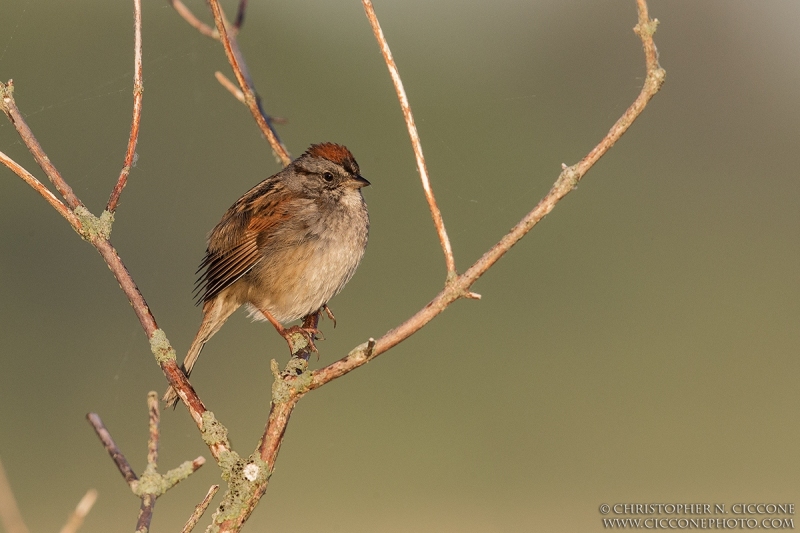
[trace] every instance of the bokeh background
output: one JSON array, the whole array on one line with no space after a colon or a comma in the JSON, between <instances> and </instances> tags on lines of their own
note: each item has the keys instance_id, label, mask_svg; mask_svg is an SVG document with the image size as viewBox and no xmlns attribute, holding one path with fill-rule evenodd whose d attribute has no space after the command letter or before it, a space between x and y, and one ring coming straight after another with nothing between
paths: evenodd
<instances>
[{"instance_id":1,"label":"bokeh background","mask_svg":"<svg viewBox=\"0 0 800 533\"><path fill-rule=\"evenodd\" d=\"M652 0L650 13L661 21L656 38L668 81L633 127L555 210L473 287L484 299L458 302L422 331L374 362L304 398L293 416L269 490L248 526L253 531L425 532L600 531L599 504L625 502L800 502L799 269L800 2ZM462 272L544 196L564 164L572 164L590 150L637 95L645 73L633 2L497 1L377 1L375 5L413 104L433 182ZM37 194L4 167L0 177L0 452L22 512L32 531L56 531L88 487L101 494L82 531L130 531L139 507L83 417L97 411L139 473L145 463L146 393L166 386L133 313L102 261ZM334 360L371 336L376 338L417 311L442 287L445 271L394 92L359 1L252 1L240 42L267 111L290 120L278 130L295 156L315 141L346 143L373 186L365 190L373 221L368 252L355 278L331 304L340 324L324 321L319 366ZM182 355L200 322L190 294L207 233L242 192L279 168L248 113L213 78L214 70L229 72L220 44L201 36L162 1L144 2L144 112L136 166L123 196L111 237L162 327ZM4 0L0 20L0 79L15 79L17 102L50 157L89 208L99 213L120 170L129 130L133 55L132 7L125 1ZM236 450L249 455L263 429L269 406L269 359L287 360L284 342L267 325L250 323L240 311L207 346L192 379L202 399L229 428ZM209 464L157 502L154 531L177 531L219 473ZM182 408L162 417L161 470L208 452ZM44 179L6 119L0 120L0 148ZM209 22L202 1L188 5Z\"/></svg>"}]
</instances>

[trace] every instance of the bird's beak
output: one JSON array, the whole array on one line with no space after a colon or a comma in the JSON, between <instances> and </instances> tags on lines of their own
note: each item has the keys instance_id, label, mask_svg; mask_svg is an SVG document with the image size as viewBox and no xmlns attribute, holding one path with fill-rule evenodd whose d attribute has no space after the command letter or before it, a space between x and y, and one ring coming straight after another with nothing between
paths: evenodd
<instances>
[{"instance_id":1,"label":"bird's beak","mask_svg":"<svg viewBox=\"0 0 800 533\"><path fill-rule=\"evenodd\" d=\"M353 185L356 188L362 188L371 185L371 183L366 179L359 175L355 175L357 176L351 180L354 182Z\"/></svg>"}]
</instances>

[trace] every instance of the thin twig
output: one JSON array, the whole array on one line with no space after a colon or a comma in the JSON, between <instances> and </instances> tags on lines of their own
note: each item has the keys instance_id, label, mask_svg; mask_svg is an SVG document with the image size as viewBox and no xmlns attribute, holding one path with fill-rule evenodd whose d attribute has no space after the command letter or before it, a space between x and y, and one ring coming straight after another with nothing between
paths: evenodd
<instances>
[{"instance_id":1,"label":"thin twig","mask_svg":"<svg viewBox=\"0 0 800 533\"><path fill-rule=\"evenodd\" d=\"M99 416L95 413L88 413L87 419L94 429L101 442L109 454L127 483L133 488L138 480L138 476L134 472L128 461L119 449Z\"/></svg>"},{"instance_id":2,"label":"thin twig","mask_svg":"<svg viewBox=\"0 0 800 533\"><path fill-rule=\"evenodd\" d=\"M90 489L85 494L69 517L66 523L59 532L62 533L75 533L83 523L86 517L92 508L97 499L98 494L95 489Z\"/></svg>"},{"instance_id":3,"label":"thin twig","mask_svg":"<svg viewBox=\"0 0 800 533\"><path fill-rule=\"evenodd\" d=\"M81 228L81 223L72 210L71 210L60 200L43 184L25 169L4 153L0 151L0 161L19 176L35 190L60 214L79 232Z\"/></svg>"},{"instance_id":4,"label":"thin twig","mask_svg":"<svg viewBox=\"0 0 800 533\"><path fill-rule=\"evenodd\" d=\"M6 115L15 128L36 161L65 200L67 205L73 209L83 205L63 178L51 161L46 155L42 147L25 121L14 100L13 96L14 86L12 79L5 84L0 83L0 108Z\"/></svg>"},{"instance_id":5,"label":"thin twig","mask_svg":"<svg viewBox=\"0 0 800 533\"><path fill-rule=\"evenodd\" d=\"M110 434L96 413L88 413L87 418L94 428L98 436L120 471L134 494L138 496L141 500L140 510L137 521L136 531L144 533L149 531L156 499L201 467L205 462L204 457L198 457L192 461L188 461L162 475L157 472L160 414L157 393L151 390L147 397L149 420L149 431L147 460L148 464L140 478L135 474L124 456L119 450Z\"/></svg>"},{"instance_id":6,"label":"thin twig","mask_svg":"<svg viewBox=\"0 0 800 533\"><path fill-rule=\"evenodd\" d=\"M129 140L123 165L117 182L110 196L106 210L113 213L116 209L120 195L125 186L136 156L136 149L141 120L143 91L142 38L141 30L142 24L141 0L134 0L134 28L135 32L134 61L133 114Z\"/></svg>"},{"instance_id":7,"label":"thin twig","mask_svg":"<svg viewBox=\"0 0 800 533\"><path fill-rule=\"evenodd\" d=\"M287 151L278 138L260 107L259 99L249 79L234 32L228 32L224 14L217 0L207 0L213 13L218 33L235 76L244 95L246 104L259 127L275 153L285 167L291 160Z\"/></svg>"},{"instance_id":8,"label":"thin twig","mask_svg":"<svg viewBox=\"0 0 800 533\"><path fill-rule=\"evenodd\" d=\"M172 6L184 20L197 30L203 35L215 40L219 40L219 32L214 28L203 22L180 0L169 0ZM244 22L247 5L247 0L240 0L234 24L230 27L232 32L238 34Z\"/></svg>"},{"instance_id":9,"label":"thin twig","mask_svg":"<svg viewBox=\"0 0 800 533\"><path fill-rule=\"evenodd\" d=\"M219 485L212 485L203 500L198 504L182 530L182 533L190 533L194 528L202 517L209 505L211 501L220 488Z\"/></svg>"},{"instance_id":10,"label":"thin twig","mask_svg":"<svg viewBox=\"0 0 800 533\"><path fill-rule=\"evenodd\" d=\"M30 533L22 517L2 463L0 460L0 521L7 533Z\"/></svg>"},{"instance_id":11,"label":"thin twig","mask_svg":"<svg viewBox=\"0 0 800 533\"><path fill-rule=\"evenodd\" d=\"M233 95L237 100L246 105L244 94L235 84L220 71L215 71L215 77L219 83ZM265 113L261 105L261 101L259 98L259 108L267 123L271 126L274 124L285 124L289 122L286 118L272 116Z\"/></svg>"},{"instance_id":12,"label":"thin twig","mask_svg":"<svg viewBox=\"0 0 800 533\"><path fill-rule=\"evenodd\" d=\"M366 14L385 61L395 88L407 127L421 180L424 192L445 257L448 279L452 279L456 274L456 267L452 249L444 224L442 216L438 206L431 186L419 136L407 96L395 62L374 10L371 0L362 0Z\"/></svg>"},{"instance_id":13,"label":"thin twig","mask_svg":"<svg viewBox=\"0 0 800 533\"><path fill-rule=\"evenodd\" d=\"M247 0L240 0L240 2L237 10L237 14L236 18L232 27L237 33L241 28L244 22L247 5Z\"/></svg>"},{"instance_id":14,"label":"thin twig","mask_svg":"<svg viewBox=\"0 0 800 533\"><path fill-rule=\"evenodd\" d=\"M238 100L242 103L246 104L244 93L228 78L220 71L216 71L215 76L218 82L225 88Z\"/></svg>"},{"instance_id":15,"label":"thin twig","mask_svg":"<svg viewBox=\"0 0 800 533\"><path fill-rule=\"evenodd\" d=\"M153 468L157 466L159 442L159 431L160 415L158 395L155 391L149 391L147 399L149 418L149 432L148 445L147 464Z\"/></svg>"},{"instance_id":16,"label":"thin twig","mask_svg":"<svg viewBox=\"0 0 800 533\"><path fill-rule=\"evenodd\" d=\"M185 6L181 0L170 0L172 6L176 11L181 16L193 27L198 30L202 34L213 39L218 40L219 36L218 32L213 28L203 22L194 15L189 8Z\"/></svg>"}]
</instances>

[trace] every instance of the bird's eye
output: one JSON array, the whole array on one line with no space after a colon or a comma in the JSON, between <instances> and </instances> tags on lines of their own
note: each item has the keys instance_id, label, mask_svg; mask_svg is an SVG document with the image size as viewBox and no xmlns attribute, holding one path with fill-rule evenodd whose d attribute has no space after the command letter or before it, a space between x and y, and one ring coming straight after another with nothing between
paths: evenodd
<instances>
[{"instance_id":1,"label":"bird's eye","mask_svg":"<svg viewBox=\"0 0 800 533\"><path fill-rule=\"evenodd\" d=\"M332 173L330 172L324 172L323 175L323 179L327 182L329 183L333 181L334 177Z\"/></svg>"}]
</instances>

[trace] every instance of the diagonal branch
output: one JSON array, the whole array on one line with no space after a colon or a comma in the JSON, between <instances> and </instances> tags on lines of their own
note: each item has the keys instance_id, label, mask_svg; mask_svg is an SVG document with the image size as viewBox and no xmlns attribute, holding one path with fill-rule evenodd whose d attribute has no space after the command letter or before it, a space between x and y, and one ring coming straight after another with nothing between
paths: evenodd
<instances>
[{"instance_id":1,"label":"diagonal branch","mask_svg":"<svg viewBox=\"0 0 800 533\"><path fill-rule=\"evenodd\" d=\"M42 147L25 121L17 106L13 97L14 85L12 79L5 84L0 84L0 108L6 115L15 128L36 161L65 200L67 205L74 210L83 205L63 178L59 172L46 155Z\"/></svg>"},{"instance_id":2,"label":"diagonal branch","mask_svg":"<svg viewBox=\"0 0 800 533\"><path fill-rule=\"evenodd\" d=\"M36 191L60 214L78 231L80 232L82 226L80 221L76 215L43 184L23 167L4 153L0 151L0 161L32 187ZM4 84L0 83L0 90L1 92Z\"/></svg>"},{"instance_id":3,"label":"diagonal branch","mask_svg":"<svg viewBox=\"0 0 800 533\"><path fill-rule=\"evenodd\" d=\"M150 391L147 398L149 418L148 463L143 474L139 477L135 474L127 460L118 448L99 416L94 413L88 413L87 418L128 484L134 494L141 499L140 510L137 521L136 531L145 533L149 530L155 504L157 499L181 481L193 473L205 463L205 459L201 456L192 461L188 461L162 475L157 472L156 466L159 437L159 418L158 397L156 392Z\"/></svg>"},{"instance_id":4,"label":"diagonal branch","mask_svg":"<svg viewBox=\"0 0 800 533\"><path fill-rule=\"evenodd\" d=\"M134 60L133 115L129 140L123 165L120 175L107 204L106 210L112 213L116 210L120 195L127 182L128 176L135 161L136 151L142 111L143 82L142 49L142 38L141 29L142 23L141 0L134 0L134 26L135 56Z\"/></svg>"},{"instance_id":5,"label":"diagonal branch","mask_svg":"<svg viewBox=\"0 0 800 533\"><path fill-rule=\"evenodd\" d=\"M0 523L2 523L4 528L7 533L30 533L21 514L1 461L0 462Z\"/></svg>"},{"instance_id":6,"label":"diagonal branch","mask_svg":"<svg viewBox=\"0 0 800 533\"><path fill-rule=\"evenodd\" d=\"M193 530L208 507L211 501L220 488L219 485L212 485L203 500L198 504L182 530L182 533L189 533Z\"/></svg>"},{"instance_id":7,"label":"diagonal branch","mask_svg":"<svg viewBox=\"0 0 800 533\"><path fill-rule=\"evenodd\" d=\"M253 117L278 158L284 166L290 164L290 156L272 128L261 108L259 97L256 93L242 57L234 31L229 32L227 23L218 0L207 0L214 17L218 34L225 50L226 55L245 98L245 102ZM244 2L240 6L241 10L245 4Z\"/></svg>"},{"instance_id":8,"label":"diagonal branch","mask_svg":"<svg viewBox=\"0 0 800 533\"><path fill-rule=\"evenodd\" d=\"M60 531L60 533L75 533L80 527L96 501L98 494L96 490L90 488L79 502L75 509L70 515L67 521Z\"/></svg>"},{"instance_id":9,"label":"diagonal branch","mask_svg":"<svg viewBox=\"0 0 800 533\"><path fill-rule=\"evenodd\" d=\"M219 40L219 32L215 29L203 22L180 0L170 0L170 3L175 10L188 23L203 35L212 39ZM235 21L230 29L237 34L244 22L247 4L247 0L240 0Z\"/></svg>"},{"instance_id":10,"label":"diagonal branch","mask_svg":"<svg viewBox=\"0 0 800 533\"><path fill-rule=\"evenodd\" d=\"M435 199L431 186L419 136L410 106L400 75L387 42L384 36L372 4L371 0L362 0L365 11L389 71L404 117L410 138L424 192L445 257L448 281L456 276L456 267L451 245L446 231L441 213Z\"/></svg>"},{"instance_id":11,"label":"diagonal branch","mask_svg":"<svg viewBox=\"0 0 800 533\"><path fill-rule=\"evenodd\" d=\"M87 419L94 429L98 437L106 450L114 462L125 480L132 488L138 480L138 476L134 472L131 466L114 441L112 437L100 418L96 413L88 413Z\"/></svg>"}]
</instances>

